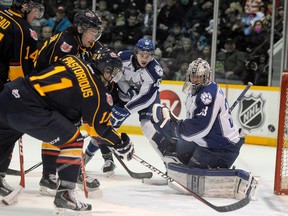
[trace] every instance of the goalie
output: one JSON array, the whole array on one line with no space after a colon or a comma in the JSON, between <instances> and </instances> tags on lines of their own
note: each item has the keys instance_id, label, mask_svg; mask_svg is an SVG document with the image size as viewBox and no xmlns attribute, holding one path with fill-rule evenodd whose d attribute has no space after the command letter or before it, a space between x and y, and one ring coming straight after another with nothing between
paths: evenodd
<instances>
[{"instance_id":1,"label":"goalie","mask_svg":"<svg viewBox=\"0 0 288 216\"><path fill-rule=\"evenodd\" d=\"M244 142L244 136L241 136L238 130L233 123L229 105L224 93L218 85L210 80L211 68L207 61L198 58L191 63L188 68L186 81L183 87L183 92L187 94L186 103L185 101L187 118L182 120L176 118L171 111L165 106L156 103L153 107L152 123L157 131L152 138L151 142L154 147L156 146L166 165L168 175L191 190L202 196L233 198L241 199L248 195L251 196L251 189L256 189L257 183L251 174L243 170L229 169L235 161Z\"/></svg>"}]
</instances>

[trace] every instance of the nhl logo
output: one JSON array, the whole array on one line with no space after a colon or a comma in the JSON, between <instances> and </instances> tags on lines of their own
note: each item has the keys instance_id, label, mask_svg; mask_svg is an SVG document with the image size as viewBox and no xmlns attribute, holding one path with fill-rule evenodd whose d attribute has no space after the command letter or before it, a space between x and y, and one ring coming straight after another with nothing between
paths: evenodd
<instances>
[{"instance_id":1,"label":"nhl logo","mask_svg":"<svg viewBox=\"0 0 288 216\"><path fill-rule=\"evenodd\" d=\"M259 127L263 124L264 120L264 114L263 109L265 101L262 97L262 93L257 96L256 97L253 93L251 95L247 97L245 96L243 100L240 102L239 115L239 121L240 123L244 128L249 130L254 129Z\"/></svg>"}]
</instances>

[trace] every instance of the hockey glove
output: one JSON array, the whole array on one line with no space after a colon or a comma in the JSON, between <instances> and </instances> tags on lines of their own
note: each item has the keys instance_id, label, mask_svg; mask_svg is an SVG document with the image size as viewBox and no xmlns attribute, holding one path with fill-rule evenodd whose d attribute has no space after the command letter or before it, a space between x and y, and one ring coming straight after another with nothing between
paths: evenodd
<instances>
[{"instance_id":1,"label":"hockey glove","mask_svg":"<svg viewBox=\"0 0 288 216\"><path fill-rule=\"evenodd\" d=\"M122 108L116 105L112 108L112 114L110 118L110 121L112 125L115 129L118 129L129 115L130 115L129 111L125 108L126 107Z\"/></svg>"},{"instance_id":2,"label":"hockey glove","mask_svg":"<svg viewBox=\"0 0 288 216\"><path fill-rule=\"evenodd\" d=\"M114 145L115 151L115 153L121 157L123 159L127 160L131 160L134 153L134 145L127 134L125 133L121 133L121 139L122 139L121 143L115 146Z\"/></svg>"},{"instance_id":3,"label":"hockey glove","mask_svg":"<svg viewBox=\"0 0 288 216\"><path fill-rule=\"evenodd\" d=\"M177 127L179 119L173 114L169 108L160 104L154 104L152 110L152 122L154 126L154 127L159 133L165 137L170 140L177 139L176 127Z\"/></svg>"}]
</instances>

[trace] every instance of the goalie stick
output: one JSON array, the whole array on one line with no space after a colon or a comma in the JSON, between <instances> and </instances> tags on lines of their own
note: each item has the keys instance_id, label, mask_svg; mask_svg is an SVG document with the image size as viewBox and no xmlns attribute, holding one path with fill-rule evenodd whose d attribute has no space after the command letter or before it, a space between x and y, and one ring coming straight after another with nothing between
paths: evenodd
<instances>
[{"instance_id":1,"label":"goalie stick","mask_svg":"<svg viewBox=\"0 0 288 216\"><path fill-rule=\"evenodd\" d=\"M19 149L20 167L20 182L18 186L9 194L7 196L3 197L2 202L3 204L8 205L12 204L18 201L18 199L22 192L25 187L25 177L24 164L23 147L22 137L20 137L18 141Z\"/></svg>"},{"instance_id":2,"label":"goalie stick","mask_svg":"<svg viewBox=\"0 0 288 216\"><path fill-rule=\"evenodd\" d=\"M173 184L174 186L191 195L195 198L211 208L219 212L228 212L236 210L241 208L245 206L250 203L250 199L248 196L241 200L232 204L222 206L218 206L214 205L208 201L192 191L170 177L149 163L137 156L138 155L133 154L133 158L144 166L148 168L154 172L155 173L159 175L166 180Z\"/></svg>"},{"instance_id":3,"label":"goalie stick","mask_svg":"<svg viewBox=\"0 0 288 216\"><path fill-rule=\"evenodd\" d=\"M247 86L245 88L242 92L238 97L235 102L234 102L230 108L230 111L232 111L236 106L243 98L248 90L249 90L252 85L253 87L253 83L249 82L248 82Z\"/></svg>"},{"instance_id":4,"label":"goalie stick","mask_svg":"<svg viewBox=\"0 0 288 216\"><path fill-rule=\"evenodd\" d=\"M152 172L148 172L138 173L131 171L122 160L114 151L113 149L112 151L113 153L116 158L123 167L132 178L139 179L148 179L152 178L153 175Z\"/></svg>"}]
</instances>

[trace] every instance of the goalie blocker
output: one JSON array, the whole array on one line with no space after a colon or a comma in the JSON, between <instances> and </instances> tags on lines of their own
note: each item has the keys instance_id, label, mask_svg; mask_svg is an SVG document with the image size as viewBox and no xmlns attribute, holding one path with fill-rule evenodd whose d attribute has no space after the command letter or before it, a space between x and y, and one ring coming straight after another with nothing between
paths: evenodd
<instances>
[{"instance_id":1,"label":"goalie blocker","mask_svg":"<svg viewBox=\"0 0 288 216\"><path fill-rule=\"evenodd\" d=\"M256 196L258 183L258 178L243 170L239 169L213 169L209 170L205 169L189 168L185 165L173 163L168 163L167 170L167 175L174 179L181 184L191 190L195 193L202 197L221 198L233 198L241 200L247 196L252 200L256 200ZM168 181L168 186L178 191L180 190ZM182 193L184 191L179 191Z\"/></svg>"}]
</instances>

